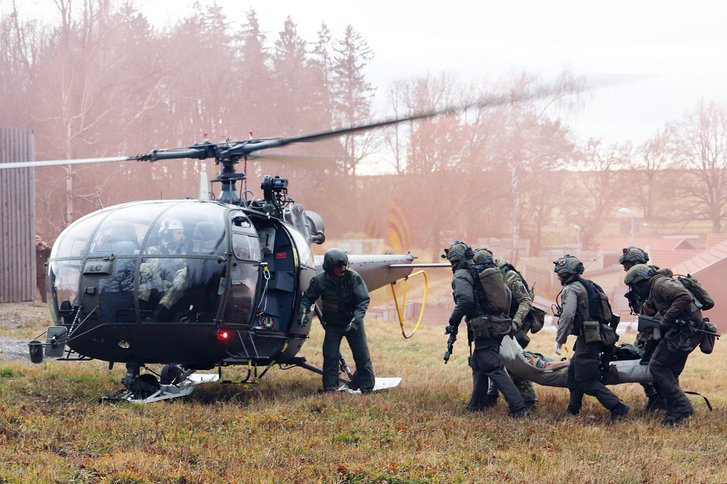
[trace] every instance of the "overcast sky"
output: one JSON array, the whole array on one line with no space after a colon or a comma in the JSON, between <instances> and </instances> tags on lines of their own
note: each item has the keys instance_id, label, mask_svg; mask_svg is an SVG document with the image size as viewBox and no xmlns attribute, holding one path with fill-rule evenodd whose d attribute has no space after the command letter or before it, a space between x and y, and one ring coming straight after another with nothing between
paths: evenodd
<instances>
[{"instance_id":1,"label":"overcast sky","mask_svg":"<svg viewBox=\"0 0 727 484\"><path fill-rule=\"evenodd\" d=\"M630 140L636 144L643 142L667 121L676 120L702 100L727 101L727 2L694 0L690 1L616 0L601 2L554 0L405 1L279 0L246 1L238 0L217 0L232 21L245 23L245 14L251 7L256 10L263 30L272 43L287 16L291 16L304 40L314 41L322 21L327 24L336 39L350 23L366 39L375 56L367 71L370 80L378 89L378 106L382 106L389 83L393 80L449 71L466 81L485 77L494 81L526 70L549 80L568 67L575 75L597 80L616 76L634 80L594 90L581 112L567 120L579 137L601 137L608 143ZM192 1L135 0L137 5L154 23L174 22L178 15L190 13ZM43 4L47 10L49 2L40 0L24 0L19 7Z\"/></svg>"}]
</instances>

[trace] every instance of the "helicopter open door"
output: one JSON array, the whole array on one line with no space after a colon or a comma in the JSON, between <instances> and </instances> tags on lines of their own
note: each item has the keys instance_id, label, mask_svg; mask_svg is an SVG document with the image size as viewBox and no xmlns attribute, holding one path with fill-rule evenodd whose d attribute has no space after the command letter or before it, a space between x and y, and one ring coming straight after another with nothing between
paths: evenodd
<instances>
[{"instance_id":1,"label":"helicopter open door","mask_svg":"<svg viewBox=\"0 0 727 484\"><path fill-rule=\"evenodd\" d=\"M225 324L231 323L238 323L248 329L252 323L252 318L259 271L260 252L260 244L258 235L250 220L240 211L234 211L229 214L232 255L229 277L230 281L222 319Z\"/></svg>"},{"instance_id":2,"label":"helicopter open door","mask_svg":"<svg viewBox=\"0 0 727 484\"><path fill-rule=\"evenodd\" d=\"M247 233L233 221L231 230L233 251L236 259L231 268L231 283L225 311L224 321L229 321L240 308L250 308L250 325L244 327L247 331L238 333L243 342L243 351L229 355L224 362L233 364L252 360L286 362L298 353L311 327L294 324L294 318L299 301L300 287L306 287L315 272L312 253L305 237L294 228L275 218L248 213L254 226L249 228ZM242 274L240 265L246 257L250 262L255 261L255 273ZM250 294L254 294L254 300L250 300ZM254 239L252 233L258 235Z\"/></svg>"}]
</instances>

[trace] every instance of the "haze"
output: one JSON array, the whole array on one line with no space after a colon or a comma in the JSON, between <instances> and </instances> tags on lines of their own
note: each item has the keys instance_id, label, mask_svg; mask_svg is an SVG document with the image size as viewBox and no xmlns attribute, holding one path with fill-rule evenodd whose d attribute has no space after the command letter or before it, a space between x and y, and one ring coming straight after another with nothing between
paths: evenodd
<instances>
[{"instance_id":1,"label":"haze","mask_svg":"<svg viewBox=\"0 0 727 484\"><path fill-rule=\"evenodd\" d=\"M253 4L234 2L203 3L198 11L181 2L160 12L156 2L137 2L139 12L102 0L90 2L95 16L85 18L77 4L63 22L58 10L69 1L23 2L17 24L10 3L2 3L2 105L0 125L34 129L39 159L110 156L192 144L207 135L211 140L295 134L366 121L373 118L451 105L492 93L523 92L541 84L556 85L559 93L536 101L475 111L344 139L296 147L293 153L316 156L319 164L251 165L250 178L269 172L290 178L292 198L324 214L331 238L386 238L392 251L413 249L433 258L449 238L462 237L474 243L508 239L511 257L542 254L546 248L597 249L602 238L633 228L622 236L721 233L727 192L721 180L727 176L724 93L726 48L719 7L698 2L688 9L674 2L614 2L591 10L575 2L517 2L510 7L489 1L475 5L426 5L414 8L377 2L342 6L338 2ZM191 162L136 165L38 169L38 231L51 241L68 222L102 206L135 199L195 195L200 164ZM623 82L583 92L584 86L615 77ZM330 28L330 39L319 35L323 22ZM260 26L253 36L251 7ZM397 245L388 236L398 223ZM345 59L357 61L345 71ZM261 51L252 38L265 41Z\"/></svg>"}]
</instances>

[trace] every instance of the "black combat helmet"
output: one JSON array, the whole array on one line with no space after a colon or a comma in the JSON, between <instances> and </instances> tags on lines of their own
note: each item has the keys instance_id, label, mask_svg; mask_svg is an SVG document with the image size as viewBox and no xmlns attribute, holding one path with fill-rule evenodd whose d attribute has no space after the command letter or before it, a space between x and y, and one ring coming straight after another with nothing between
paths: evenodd
<instances>
[{"instance_id":1,"label":"black combat helmet","mask_svg":"<svg viewBox=\"0 0 727 484\"><path fill-rule=\"evenodd\" d=\"M486 248L478 248L474 250L474 254L473 259L474 263L485 268L494 267L495 263L492 252Z\"/></svg>"},{"instance_id":2,"label":"black combat helmet","mask_svg":"<svg viewBox=\"0 0 727 484\"><path fill-rule=\"evenodd\" d=\"M472 249L465 243L460 241L453 241L448 248L444 249L444 253L441 258L447 258L452 265L453 265L457 262L463 261L467 259L471 259L473 255Z\"/></svg>"},{"instance_id":3,"label":"black combat helmet","mask_svg":"<svg viewBox=\"0 0 727 484\"><path fill-rule=\"evenodd\" d=\"M646 264L649 260L648 253L639 248L635 246L630 246L622 249L622 254L619 260L619 264L631 263L632 264Z\"/></svg>"},{"instance_id":4,"label":"black combat helmet","mask_svg":"<svg viewBox=\"0 0 727 484\"><path fill-rule=\"evenodd\" d=\"M324 254L323 265L323 271L329 272L335 267L348 267L348 257L345 251L341 249L337 248L331 248Z\"/></svg>"},{"instance_id":5,"label":"black combat helmet","mask_svg":"<svg viewBox=\"0 0 727 484\"><path fill-rule=\"evenodd\" d=\"M555 266L553 271L560 276L573 275L581 275L584 271L584 265L578 258L569 254L565 254L565 255L553 262Z\"/></svg>"},{"instance_id":6,"label":"black combat helmet","mask_svg":"<svg viewBox=\"0 0 727 484\"><path fill-rule=\"evenodd\" d=\"M633 285L645 280L651 279L656 273L653 267L646 264L636 264L628 270L624 279L624 283L628 286Z\"/></svg>"}]
</instances>

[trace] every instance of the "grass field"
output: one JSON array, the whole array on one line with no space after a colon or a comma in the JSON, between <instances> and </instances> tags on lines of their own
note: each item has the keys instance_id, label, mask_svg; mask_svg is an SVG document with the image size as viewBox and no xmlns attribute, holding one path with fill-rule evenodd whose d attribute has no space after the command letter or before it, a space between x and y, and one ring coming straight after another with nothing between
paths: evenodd
<instances>
[{"instance_id":1,"label":"grass field","mask_svg":"<svg viewBox=\"0 0 727 484\"><path fill-rule=\"evenodd\" d=\"M464 409L471 387L466 341L459 341L448 365L441 361L446 342L442 326L424 325L411 340L403 340L397 323L366 322L376 375L404 377L399 388L367 396L317 393L321 377L301 369L271 370L258 385L204 385L186 399L148 405L99 403L99 397L119 391L123 364L109 371L105 362L73 363L51 361L38 365L0 360L0 482L503 482L727 482L727 426L724 419L727 399L727 349L718 341L714 355L692 354L682 377L682 387L708 395L715 410L709 413L701 398L692 397L696 415L680 428L662 427L661 416L643 413L644 396L640 386L628 383L614 389L633 409L626 422L610 425L607 412L588 396L581 417L566 417L567 389L537 387L540 403L528 419L509 420L504 401L484 413L472 414ZM316 326L302 352L312 364L321 365L322 330ZM551 351L553 334L535 334L532 347L547 354ZM39 321L12 328L13 335L39 333L48 322ZM223 375L233 379L237 370L232 368Z\"/></svg>"}]
</instances>

